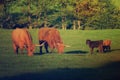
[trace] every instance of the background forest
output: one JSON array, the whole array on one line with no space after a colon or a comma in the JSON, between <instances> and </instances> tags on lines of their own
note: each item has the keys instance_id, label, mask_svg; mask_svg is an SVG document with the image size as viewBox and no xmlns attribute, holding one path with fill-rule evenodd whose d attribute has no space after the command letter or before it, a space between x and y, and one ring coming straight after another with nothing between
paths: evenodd
<instances>
[{"instance_id":1,"label":"background forest","mask_svg":"<svg viewBox=\"0 0 120 80\"><path fill-rule=\"evenodd\" d=\"M83 29L81 30L90 29L120 29L120 8L119 3L120 5L120 0L0 0L0 28L6 28L10 29L14 28L16 24L21 24L19 25L24 26L30 28L34 28L47 27L45 26L51 27L53 26L62 29Z\"/></svg>"}]
</instances>

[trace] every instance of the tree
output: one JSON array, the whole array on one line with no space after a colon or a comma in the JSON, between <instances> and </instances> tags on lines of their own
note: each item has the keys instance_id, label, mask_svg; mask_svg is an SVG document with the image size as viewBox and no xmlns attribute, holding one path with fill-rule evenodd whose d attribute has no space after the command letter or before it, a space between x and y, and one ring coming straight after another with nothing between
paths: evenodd
<instances>
[{"instance_id":1,"label":"tree","mask_svg":"<svg viewBox=\"0 0 120 80\"><path fill-rule=\"evenodd\" d=\"M14 3L16 0L1 0L1 4L3 5L3 12L2 23L2 27L5 28L12 28L10 27L14 25L10 24L12 23L11 18L11 16L9 10L10 4Z\"/></svg>"},{"instance_id":2,"label":"tree","mask_svg":"<svg viewBox=\"0 0 120 80\"><path fill-rule=\"evenodd\" d=\"M87 23L87 22L89 18L94 16L98 13L100 13L100 7L97 5L99 4L98 0L83 0L81 1L77 1L75 5L75 9L74 13L75 11L75 16L76 16L78 21L78 25L80 26L79 22L82 22L84 25L83 29L86 27L84 26L88 26L90 22ZM80 27L78 27L78 28L79 28Z\"/></svg>"},{"instance_id":3,"label":"tree","mask_svg":"<svg viewBox=\"0 0 120 80\"><path fill-rule=\"evenodd\" d=\"M38 0L0 0L1 1L0 3L2 6L0 5L0 10L1 10L0 14L1 20L1 25L2 23L4 27L2 28L13 28L12 26L17 23L20 24L28 23L29 21L29 26L30 24L31 28L36 27L41 27L41 25L50 27L54 25L58 28L66 29L70 28L69 29L73 28L76 29L80 29L82 26L82 29L92 28L93 29L100 29L115 28L119 28L120 22L119 24L120 16L119 18L120 10L120 9L115 8L115 7L111 2L111 0L42 0L44 1ZM72 27L73 26L75 27Z\"/></svg>"},{"instance_id":4,"label":"tree","mask_svg":"<svg viewBox=\"0 0 120 80\"><path fill-rule=\"evenodd\" d=\"M112 17L116 15L114 14L115 8L115 7L113 4L112 5L110 0L105 1L107 0L102 0L101 2L100 0L98 7L99 5L100 9L98 15L95 16L95 18L93 18L92 24L94 25L90 25L94 27L93 28L99 29L103 29L112 28L112 26L116 26L115 25L115 21L116 22L114 17ZM114 24L114 25L113 25L113 24Z\"/></svg>"}]
</instances>

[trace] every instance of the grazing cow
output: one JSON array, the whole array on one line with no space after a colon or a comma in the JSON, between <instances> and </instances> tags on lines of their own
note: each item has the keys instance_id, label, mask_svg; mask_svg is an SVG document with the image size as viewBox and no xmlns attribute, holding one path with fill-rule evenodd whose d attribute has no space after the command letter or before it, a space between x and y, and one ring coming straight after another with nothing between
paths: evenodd
<instances>
[{"instance_id":1,"label":"grazing cow","mask_svg":"<svg viewBox=\"0 0 120 80\"><path fill-rule=\"evenodd\" d=\"M99 52L103 52L103 40L92 41L90 40L86 40L86 44L89 45L90 51L92 55L94 48L98 48L99 50Z\"/></svg>"},{"instance_id":2,"label":"grazing cow","mask_svg":"<svg viewBox=\"0 0 120 80\"><path fill-rule=\"evenodd\" d=\"M111 49L111 40L103 40L103 51L105 52L109 52Z\"/></svg>"},{"instance_id":3,"label":"grazing cow","mask_svg":"<svg viewBox=\"0 0 120 80\"><path fill-rule=\"evenodd\" d=\"M24 29L16 28L14 31L13 29L12 36L13 48L15 53L18 54L18 49L20 48L22 54L24 52L22 52L24 48L26 48L28 53L28 56L32 56L34 51L35 46L32 41L32 38L30 34L27 30L28 29ZM38 46L38 45L37 44L37 46Z\"/></svg>"},{"instance_id":4,"label":"grazing cow","mask_svg":"<svg viewBox=\"0 0 120 80\"><path fill-rule=\"evenodd\" d=\"M48 49L48 45L50 47L51 51L51 52L56 48L58 52L59 53L63 53L64 51L64 47L66 46L67 47L69 46L64 45L62 40L60 36L60 34L58 30L54 28L40 28L38 34L39 44L40 44L44 43L44 47L45 47L47 53L49 53ZM42 46L40 46L40 54L42 54Z\"/></svg>"}]
</instances>

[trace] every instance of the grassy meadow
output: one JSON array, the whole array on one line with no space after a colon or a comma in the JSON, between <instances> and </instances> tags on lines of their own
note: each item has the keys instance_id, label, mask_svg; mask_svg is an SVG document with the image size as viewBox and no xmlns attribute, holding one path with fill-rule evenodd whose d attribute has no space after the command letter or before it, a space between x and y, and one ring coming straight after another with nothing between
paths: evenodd
<instances>
[{"instance_id":1,"label":"grassy meadow","mask_svg":"<svg viewBox=\"0 0 120 80\"><path fill-rule=\"evenodd\" d=\"M52 80L119 80L120 78L120 29L116 29L98 30L59 30L64 43L71 46L72 47L66 48L64 54L58 54L55 49L54 53L50 54L46 54L45 52L45 50L43 55L39 55L39 49L37 46L34 53L34 56L30 57L27 56L26 51L23 52L26 53L22 55L22 54L15 55L13 51L11 38L11 34L12 30L8 30L0 29L0 80L49 80L47 79ZM111 51L112 52L104 53L100 53L96 52L97 49L94 50L94 54L91 55L89 51L88 45L85 44L86 39L97 40L101 40L108 39L112 40ZM38 34L38 29L33 29L28 31L31 33L33 39L33 43L38 44L37 36Z\"/></svg>"}]
</instances>

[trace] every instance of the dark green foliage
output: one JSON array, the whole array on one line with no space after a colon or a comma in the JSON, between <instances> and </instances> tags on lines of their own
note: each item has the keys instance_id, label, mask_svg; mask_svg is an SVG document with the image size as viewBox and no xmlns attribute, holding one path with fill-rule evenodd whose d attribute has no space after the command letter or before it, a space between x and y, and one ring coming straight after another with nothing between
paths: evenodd
<instances>
[{"instance_id":1,"label":"dark green foliage","mask_svg":"<svg viewBox=\"0 0 120 80\"><path fill-rule=\"evenodd\" d=\"M81 0L42 0L44 1L38 0L4 0L0 2L1 6L0 4L0 27L3 28L13 28L14 24L23 24L27 22L29 22L29 25L32 25L33 28L39 27L47 21L46 25L54 25L59 28L61 28L62 23L67 25L67 29L72 29L73 27L73 21L76 20L81 20L81 27L84 29L106 29L110 28L112 29L116 28L120 29L120 16L119 18L120 11L119 7L117 3L119 3L119 0ZM65 17L65 21L63 23L62 21L62 17ZM80 10L77 12L75 12L76 9Z\"/></svg>"}]
</instances>

